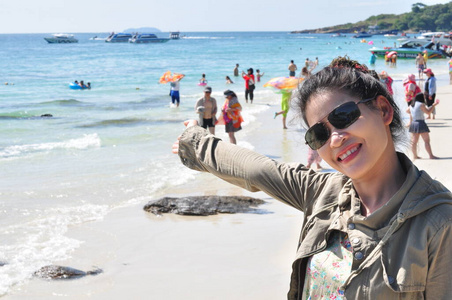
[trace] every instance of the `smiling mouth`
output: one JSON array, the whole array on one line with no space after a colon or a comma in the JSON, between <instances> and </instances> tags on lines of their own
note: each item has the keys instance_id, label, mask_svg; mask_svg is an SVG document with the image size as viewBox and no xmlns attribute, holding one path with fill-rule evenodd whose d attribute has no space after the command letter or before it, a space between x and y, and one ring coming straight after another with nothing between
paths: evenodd
<instances>
[{"instance_id":1,"label":"smiling mouth","mask_svg":"<svg viewBox=\"0 0 452 300\"><path fill-rule=\"evenodd\" d=\"M338 157L338 161L342 161L344 160L353 153L357 151L361 146L361 144L357 146L348 150L348 151Z\"/></svg>"}]
</instances>

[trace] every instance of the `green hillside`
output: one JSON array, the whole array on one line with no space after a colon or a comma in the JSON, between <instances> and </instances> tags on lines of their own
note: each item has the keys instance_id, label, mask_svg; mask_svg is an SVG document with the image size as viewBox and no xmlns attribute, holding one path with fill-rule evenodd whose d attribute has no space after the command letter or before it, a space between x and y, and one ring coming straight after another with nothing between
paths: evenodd
<instances>
[{"instance_id":1,"label":"green hillside","mask_svg":"<svg viewBox=\"0 0 452 300\"><path fill-rule=\"evenodd\" d=\"M306 30L294 31L291 33L351 33L357 31L367 31L369 27L377 25L380 31L396 30L408 32L419 32L420 30L433 31L448 31L452 30L452 1L446 4L440 4L428 6L422 3L416 3L412 5L411 12L398 15L392 14L381 14L376 16L372 16L365 20L354 23L350 23L316 29L310 29Z\"/></svg>"}]
</instances>

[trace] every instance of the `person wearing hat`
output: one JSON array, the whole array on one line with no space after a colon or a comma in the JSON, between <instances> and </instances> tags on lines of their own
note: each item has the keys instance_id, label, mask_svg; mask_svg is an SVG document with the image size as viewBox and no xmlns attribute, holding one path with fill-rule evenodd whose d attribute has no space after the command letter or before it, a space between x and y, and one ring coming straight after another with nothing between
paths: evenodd
<instances>
[{"instance_id":1,"label":"person wearing hat","mask_svg":"<svg viewBox=\"0 0 452 300\"><path fill-rule=\"evenodd\" d=\"M382 71L379 75L380 81L382 81L385 85L390 94L392 95L394 94L393 92L392 85L393 79L388 75L386 71Z\"/></svg>"},{"instance_id":2,"label":"person wearing hat","mask_svg":"<svg viewBox=\"0 0 452 300\"><path fill-rule=\"evenodd\" d=\"M434 74L430 68L428 68L424 70L424 72L427 76L428 77L424 84L424 93L427 106L430 107L434 104L436 96L436 78ZM431 119L429 118L435 119L436 111L436 109L432 109L434 110L430 113L428 113L428 115L427 119Z\"/></svg>"},{"instance_id":3,"label":"person wearing hat","mask_svg":"<svg viewBox=\"0 0 452 300\"><path fill-rule=\"evenodd\" d=\"M414 74L409 74L406 79L403 80L403 84L405 91L405 99L408 105L409 106L411 102L417 94L422 93L422 92L419 86L417 85Z\"/></svg>"},{"instance_id":4,"label":"person wearing hat","mask_svg":"<svg viewBox=\"0 0 452 300\"><path fill-rule=\"evenodd\" d=\"M212 88L208 86L204 90L204 96L198 100L195 106L195 110L199 116L199 120L198 122L201 127L208 129L211 134L215 134L215 128L217 108L217 103L215 98L211 97Z\"/></svg>"},{"instance_id":5,"label":"person wearing hat","mask_svg":"<svg viewBox=\"0 0 452 300\"><path fill-rule=\"evenodd\" d=\"M245 81L245 98L247 104L248 102L248 95L249 97L252 105L253 102L255 85L255 78L253 74L253 68L249 68L246 75L245 72L242 72L242 76Z\"/></svg>"},{"instance_id":6,"label":"person wearing hat","mask_svg":"<svg viewBox=\"0 0 452 300\"><path fill-rule=\"evenodd\" d=\"M243 120L241 113L242 108L238 100L237 96L234 92L230 90L224 91L225 101L222 107L222 113L215 125L225 125L225 132L228 133L229 139L231 144L237 144L235 136L235 132L241 130L241 124Z\"/></svg>"}]
</instances>

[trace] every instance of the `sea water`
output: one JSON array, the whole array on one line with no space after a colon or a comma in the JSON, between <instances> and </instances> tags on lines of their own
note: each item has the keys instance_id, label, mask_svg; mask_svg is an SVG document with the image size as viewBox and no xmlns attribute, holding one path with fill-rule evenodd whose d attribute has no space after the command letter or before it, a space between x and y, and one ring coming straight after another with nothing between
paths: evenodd
<instances>
[{"instance_id":1,"label":"sea water","mask_svg":"<svg viewBox=\"0 0 452 300\"><path fill-rule=\"evenodd\" d=\"M261 86L270 78L289 75L287 68L290 60L294 60L300 72L306 58L319 60L319 65L314 72L329 63L334 57L347 55L367 65L370 56L369 45L351 37L341 38L312 34L290 34L286 32L210 32L206 33L183 33L185 38L162 44L112 44L89 39L95 35L107 37L107 33L76 34L79 44L48 44L43 38L50 34L26 34L0 35L0 292L0 296L6 294L11 287L25 283L39 267L68 258L72 251L84 242L66 236L68 228L87 222L100 221L114 209L147 201L164 194L196 177L196 173L182 166L171 152L171 146L183 129L183 120L197 117L194 111L195 102L203 95L203 88L196 84L204 73L220 106L223 102L223 91L230 88L237 93L242 104L245 122L242 130L238 135L239 145L254 149L246 137L264 135L254 123L258 114L273 114L272 105L279 105L280 96ZM379 58L374 67L376 71L386 70L393 79L397 102L404 106L402 80L409 73L417 74L413 60L399 60L396 67L390 67ZM259 69L265 74L257 86L253 105L244 102L244 80L232 74L236 63L240 64L240 72L250 68ZM166 70L186 74L181 83L181 103L179 108L170 107L169 85L158 83L159 78ZM428 65L439 75L447 75L447 60L429 60ZM70 90L69 83L75 80L92 83L92 90ZM394 42L380 35L367 39L377 46L392 46ZM217 135L228 140L222 128L217 128ZM225 76L230 76L235 83L230 85L225 84ZM40 117L49 113L54 117Z\"/></svg>"}]
</instances>

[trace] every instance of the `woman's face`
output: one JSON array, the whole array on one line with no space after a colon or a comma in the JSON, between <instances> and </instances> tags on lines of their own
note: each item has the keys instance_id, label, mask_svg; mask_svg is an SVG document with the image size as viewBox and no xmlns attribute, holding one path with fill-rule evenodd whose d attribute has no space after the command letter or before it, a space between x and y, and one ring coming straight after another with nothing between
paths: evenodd
<instances>
[{"instance_id":1,"label":"woman's face","mask_svg":"<svg viewBox=\"0 0 452 300\"><path fill-rule=\"evenodd\" d=\"M384 115L383 110L371 110L364 104L357 105L362 113L356 122L344 129L337 129L328 122L326 117L333 109L342 104L351 101L357 102L363 99L358 99L342 92L325 92L317 95L312 96L306 107L306 113L308 125L311 126L318 122L322 122L327 126L331 133L329 140L322 147L317 150L320 156L332 167L338 171L355 180L364 179L375 175L375 172L382 168L381 162L385 155L392 154L394 150L389 125L392 120L392 109L387 101L385 97L379 96L374 102L378 105L383 102L386 109L390 109L390 121L388 121L388 117ZM387 150L392 146L392 152Z\"/></svg>"}]
</instances>

